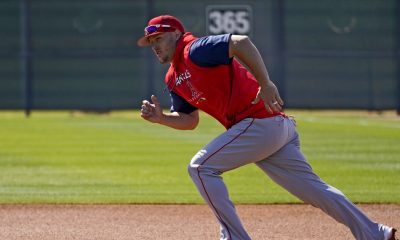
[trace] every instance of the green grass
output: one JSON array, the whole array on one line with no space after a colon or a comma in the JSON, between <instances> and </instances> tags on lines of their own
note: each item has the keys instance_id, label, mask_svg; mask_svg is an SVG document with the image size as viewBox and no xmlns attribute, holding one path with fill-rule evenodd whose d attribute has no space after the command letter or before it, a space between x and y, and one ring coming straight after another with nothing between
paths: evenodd
<instances>
[{"instance_id":1,"label":"green grass","mask_svg":"<svg viewBox=\"0 0 400 240\"><path fill-rule=\"evenodd\" d=\"M106 115L86 114L63 112L43 112L35 111L29 119L25 118L22 112L2 111L0 115L0 203L203 203L187 173L187 164L198 149L224 130L216 121L202 114L200 125L195 131L179 131L143 121L137 112L116 112ZM330 184L340 189L353 201L367 203L400 203L400 119L395 116L380 116L359 112L324 112L288 111L297 116L298 128L301 136L302 148L317 173ZM290 203L299 201L273 182L254 165L248 165L223 175L229 188L232 199L238 203Z\"/></svg>"}]
</instances>

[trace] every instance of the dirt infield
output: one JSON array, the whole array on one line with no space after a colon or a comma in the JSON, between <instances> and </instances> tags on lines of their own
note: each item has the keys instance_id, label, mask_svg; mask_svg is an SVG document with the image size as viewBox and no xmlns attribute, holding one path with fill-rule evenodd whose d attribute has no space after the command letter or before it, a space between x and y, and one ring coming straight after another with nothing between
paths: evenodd
<instances>
[{"instance_id":1,"label":"dirt infield","mask_svg":"<svg viewBox=\"0 0 400 240\"><path fill-rule=\"evenodd\" d=\"M166 240L218 240L218 225L211 212L206 205L0 205L0 239L15 240L35 239L46 240L64 240L68 239L89 240L153 240L157 239ZM343 226L326 216L319 210L307 205L238 205L237 209L246 227L254 240L269 239L284 240L288 239L305 240L342 240L353 239L349 231ZM359 205L374 220L393 226L400 227L400 205Z\"/></svg>"}]
</instances>

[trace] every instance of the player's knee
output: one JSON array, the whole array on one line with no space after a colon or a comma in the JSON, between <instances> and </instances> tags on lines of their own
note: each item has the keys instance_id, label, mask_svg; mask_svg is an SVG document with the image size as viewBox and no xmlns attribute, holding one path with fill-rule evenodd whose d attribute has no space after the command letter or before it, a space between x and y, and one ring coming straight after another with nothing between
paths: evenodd
<instances>
[{"instance_id":1,"label":"player's knee","mask_svg":"<svg viewBox=\"0 0 400 240\"><path fill-rule=\"evenodd\" d=\"M222 174L222 172L209 166L196 164L194 163L190 163L188 166L188 172L192 179L196 179L200 177L213 177L218 176Z\"/></svg>"},{"instance_id":2,"label":"player's knee","mask_svg":"<svg viewBox=\"0 0 400 240\"><path fill-rule=\"evenodd\" d=\"M191 178L195 177L198 173L198 165L190 163L188 166L188 172Z\"/></svg>"},{"instance_id":3,"label":"player's knee","mask_svg":"<svg viewBox=\"0 0 400 240\"><path fill-rule=\"evenodd\" d=\"M199 167L201 162L203 162L203 158L205 157L206 152L205 150L201 150L195 154L191 160L189 165L188 166L188 171L189 175L193 178L195 176L199 174Z\"/></svg>"}]
</instances>

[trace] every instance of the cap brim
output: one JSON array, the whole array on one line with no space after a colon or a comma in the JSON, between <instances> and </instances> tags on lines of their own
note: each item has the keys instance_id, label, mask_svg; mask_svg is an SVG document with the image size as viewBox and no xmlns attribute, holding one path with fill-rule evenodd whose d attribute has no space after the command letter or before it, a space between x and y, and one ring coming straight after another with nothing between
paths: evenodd
<instances>
[{"instance_id":1,"label":"cap brim","mask_svg":"<svg viewBox=\"0 0 400 240\"><path fill-rule=\"evenodd\" d=\"M141 47L143 47L151 45L148 39L149 37L158 35L162 33L163 32L155 32L146 36L144 36L137 40L137 45Z\"/></svg>"}]
</instances>

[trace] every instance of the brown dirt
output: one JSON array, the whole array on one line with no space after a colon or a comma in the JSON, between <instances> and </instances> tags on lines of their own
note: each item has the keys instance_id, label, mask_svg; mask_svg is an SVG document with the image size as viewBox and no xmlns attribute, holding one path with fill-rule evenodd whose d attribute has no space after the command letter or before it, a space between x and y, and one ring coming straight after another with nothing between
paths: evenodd
<instances>
[{"instance_id":1,"label":"brown dirt","mask_svg":"<svg viewBox=\"0 0 400 240\"><path fill-rule=\"evenodd\" d=\"M37 239L44 240L62 240L67 239L92 240L151 240L159 239L164 240L217 240L219 227L210 210L204 205L0 205L0 239L11 240ZM334 221L319 210L307 205L239 205L237 208L245 226L254 240L269 239L284 240L288 239L305 240L342 240L353 239L348 229ZM376 221L392 226L400 227L400 205L359 205L370 217Z\"/></svg>"}]
</instances>

